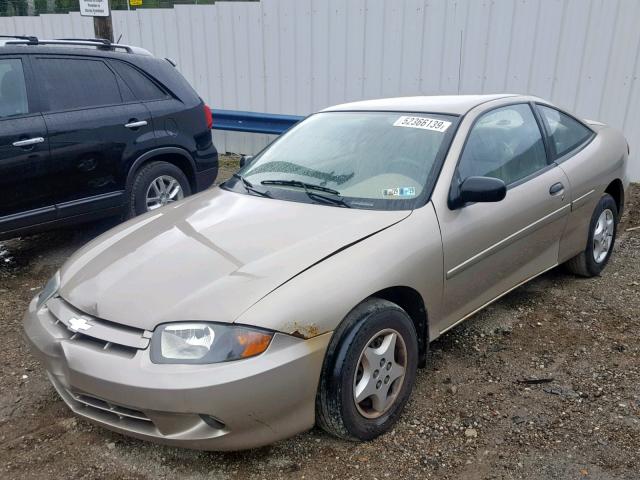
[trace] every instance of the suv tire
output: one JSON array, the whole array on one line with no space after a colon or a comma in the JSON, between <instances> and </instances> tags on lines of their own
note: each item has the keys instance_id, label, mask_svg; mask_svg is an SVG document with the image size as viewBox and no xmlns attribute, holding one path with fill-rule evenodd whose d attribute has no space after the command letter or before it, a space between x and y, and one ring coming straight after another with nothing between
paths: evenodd
<instances>
[{"instance_id":1,"label":"suv tire","mask_svg":"<svg viewBox=\"0 0 640 480\"><path fill-rule=\"evenodd\" d=\"M149 205L159 206L179 200L190 195L191 191L189 182L183 171L173 164L162 161L154 161L145 165L136 172L131 185L127 215L131 218L154 209L149 207ZM157 202L149 202L149 196L158 197Z\"/></svg>"}]
</instances>

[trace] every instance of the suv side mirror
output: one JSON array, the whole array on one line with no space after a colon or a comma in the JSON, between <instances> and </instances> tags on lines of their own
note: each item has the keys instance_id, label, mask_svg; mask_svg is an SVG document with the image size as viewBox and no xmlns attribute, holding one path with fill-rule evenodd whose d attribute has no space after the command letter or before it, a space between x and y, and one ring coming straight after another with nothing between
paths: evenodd
<instances>
[{"instance_id":1,"label":"suv side mirror","mask_svg":"<svg viewBox=\"0 0 640 480\"><path fill-rule=\"evenodd\" d=\"M254 158L254 156L252 156L242 155L240 159L240 168L242 168L251 163Z\"/></svg>"},{"instance_id":2,"label":"suv side mirror","mask_svg":"<svg viewBox=\"0 0 640 480\"><path fill-rule=\"evenodd\" d=\"M496 178L476 176L466 178L459 187L457 198L451 199L450 206L454 209L459 208L470 202L498 202L504 199L506 195L506 184L501 180Z\"/></svg>"}]
</instances>

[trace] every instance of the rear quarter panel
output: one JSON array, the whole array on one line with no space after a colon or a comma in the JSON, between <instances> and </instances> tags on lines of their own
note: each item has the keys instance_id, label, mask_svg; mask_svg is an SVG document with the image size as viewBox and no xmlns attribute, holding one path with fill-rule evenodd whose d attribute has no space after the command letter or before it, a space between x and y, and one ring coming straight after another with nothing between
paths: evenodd
<instances>
[{"instance_id":1,"label":"rear quarter panel","mask_svg":"<svg viewBox=\"0 0 640 480\"><path fill-rule=\"evenodd\" d=\"M568 260L585 249L591 216L599 200L610 183L617 179L621 180L626 191L629 184L627 169L628 152L626 141L622 133L612 127L595 125L596 135L588 145L571 157L561 162L560 166L569 178L572 209L565 231L560 243L559 262Z\"/></svg>"}]
</instances>

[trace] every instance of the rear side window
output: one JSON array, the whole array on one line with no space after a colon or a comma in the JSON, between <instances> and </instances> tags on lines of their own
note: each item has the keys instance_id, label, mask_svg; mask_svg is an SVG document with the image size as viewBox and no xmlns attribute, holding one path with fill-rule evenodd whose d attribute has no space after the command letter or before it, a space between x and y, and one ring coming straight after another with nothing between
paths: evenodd
<instances>
[{"instance_id":1,"label":"rear side window","mask_svg":"<svg viewBox=\"0 0 640 480\"><path fill-rule=\"evenodd\" d=\"M98 60L80 59L40 58L38 62L45 97L49 104L48 111L54 111L119 104L122 100L115 75L103 61Z\"/></svg>"},{"instance_id":2,"label":"rear side window","mask_svg":"<svg viewBox=\"0 0 640 480\"><path fill-rule=\"evenodd\" d=\"M573 118L552 108L541 105L537 106L541 113L547 129L551 142L555 149L556 156L560 157L579 146L587 140L593 135L592 131Z\"/></svg>"},{"instance_id":3,"label":"rear side window","mask_svg":"<svg viewBox=\"0 0 640 480\"><path fill-rule=\"evenodd\" d=\"M166 93L160 88L150 79L133 67L123 62L113 60L112 65L125 82L131 89L136 99L142 101L149 101L163 99L167 97Z\"/></svg>"},{"instance_id":4,"label":"rear side window","mask_svg":"<svg viewBox=\"0 0 640 480\"><path fill-rule=\"evenodd\" d=\"M0 118L11 117L28 113L28 106L26 86L22 63L21 59L2 59L0 62Z\"/></svg>"}]
</instances>

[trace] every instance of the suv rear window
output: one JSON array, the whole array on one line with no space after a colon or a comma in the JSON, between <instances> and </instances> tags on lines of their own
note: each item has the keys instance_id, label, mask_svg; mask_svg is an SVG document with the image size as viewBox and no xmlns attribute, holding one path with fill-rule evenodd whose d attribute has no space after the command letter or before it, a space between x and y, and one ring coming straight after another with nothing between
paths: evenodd
<instances>
[{"instance_id":1,"label":"suv rear window","mask_svg":"<svg viewBox=\"0 0 640 480\"><path fill-rule=\"evenodd\" d=\"M105 63L99 60L51 58L38 58L38 64L45 96L49 104L48 111L56 111L119 104L122 100L115 74L109 69Z\"/></svg>"},{"instance_id":2,"label":"suv rear window","mask_svg":"<svg viewBox=\"0 0 640 480\"><path fill-rule=\"evenodd\" d=\"M155 83L133 67L123 62L117 61L111 61L112 65L125 82L131 89L136 99L142 101L149 101L163 99L167 97L164 91L159 88Z\"/></svg>"},{"instance_id":3,"label":"suv rear window","mask_svg":"<svg viewBox=\"0 0 640 480\"><path fill-rule=\"evenodd\" d=\"M0 62L0 118L22 115L28 113L28 104L24 73L22 63L20 59L2 59Z\"/></svg>"}]
</instances>

